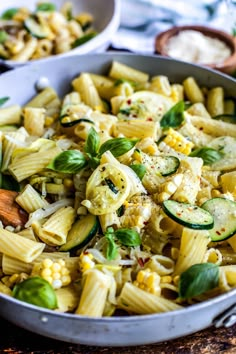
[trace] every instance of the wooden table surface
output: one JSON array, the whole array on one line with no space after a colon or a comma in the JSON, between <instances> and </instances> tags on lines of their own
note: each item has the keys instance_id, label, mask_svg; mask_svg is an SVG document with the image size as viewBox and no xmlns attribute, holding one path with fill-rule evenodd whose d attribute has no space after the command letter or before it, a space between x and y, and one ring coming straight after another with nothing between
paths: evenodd
<instances>
[{"instance_id":1,"label":"wooden table surface","mask_svg":"<svg viewBox=\"0 0 236 354\"><path fill-rule=\"evenodd\" d=\"M194 334L171 341L142 346L128 347L100 347L72 344L59 341L40 336L18 327L0 318L0 353L17 354L67 354L71 353L76 354L90 354L94 353L99 354L165 354L231 354L236 353L236 325L233 326L227 329L223 328L217 329L212 327Z\"/></svg>"}]
</instances>

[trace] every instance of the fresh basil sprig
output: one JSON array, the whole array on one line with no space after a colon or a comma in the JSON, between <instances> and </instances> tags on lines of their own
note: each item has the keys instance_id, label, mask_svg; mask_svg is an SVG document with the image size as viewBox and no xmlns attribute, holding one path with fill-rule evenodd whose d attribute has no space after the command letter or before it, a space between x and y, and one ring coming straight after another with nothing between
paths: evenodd
<instances>
[{"instance_id":1,"label":"fresh basil sprig","mask_svg":"<svg viewBox=\"0 0 236 354\"><path fill-rule=\"evenodd\" d=\"M179 294L180 298L185 299L189 299L202 294L208 291L217 287L219 283L219 266L215 264L211 263L203 263L201 264L196 264L187 269L186 271L181 274L179 282Z\"/></svg>"},{"instance_id":2,"label":"fresh basil sprig","mask_svg":"<svg viewBox=\"0 0 236 354\"><path fill-rule=\"evenodd\" d=\"M140 236L138 232L134 230L126 228L114 230L112 227L109 227L105 233L105 235L107 242L106 259L111 260L115 259L118 253L118 248L116 244L115 239L117 239L121 244L122 245L132 247L137 246L141 244L141 240Z\"/></svg>"},{"instance_id":3,"label":"fresh basil sprig","mask_svg":"<svg viewBox=\"0 0 236 354\"><path fill-rule=\"evenodd\" d=\"M183 114L185 109L185 105L184 101L180 101L177 103L166 112L163 116L160 122L160 126L164 129L167 129L171 127L174 128L176 128L180 126L184 120L184 116Z\"/></svg>"},{"instance_id":4,"label":"fresh basil sprig","mask_svg":"<svg viewBox=\"0 0 236 354\"><path fill-rule=\"evenodd\" d=\"M135 139L121 138L117 137L119 138L115 138L108 140L104 143L101 146L98 153L98 157L101 157L103 153L109 150L114 156L114 157L118 157L124 154L132 149L136 144L139 140L140 139Z\"/></svg>"},{"instance_id":5,"label":"fresh basil sprig","mask_svg":"<svg viewBox=\"0 0 236 354\"><path fill-rule=\"evenodd\" d=\"M98 134L94 128L90 128L88 136L85 143L85 148L84 148L86 153L90 158L95 157L97 156L100 144L100 138Z\"/></svg>"},{"instance_id":6,"label":"fresh basil sprig","mask_svg":"<svg viewBox=\"0 0 236 354\"><path fill-rule=\"evenodd\" d=\"M4 105L10 98L11 97L6 97L8 96L0 98L0 106Z\"/></svg>"},{"instance_id":7,"label":"fresh basil sprig","mask_svg":"<svg viewBox=\"0 0 236 354\"><path fill-rule=\"evenodd\" d=\"M114 157L118 157L124 154L133 148L140 139L117 138L110 139L105 142L100 146L100 139L99 135L93 127L91 127L87 138L85 144L85 151L89 159L89 165L93 168L98 166L102 154L109 150L112 153Z\"/></svg>"},{"instance_id":8,"label":"fresh basil sprig","mask_svg":"<svg viewBox=\"0 0 236 354\"><path fill-rule=\"evenodd\" d=\"M4 30L0 30L0 44L4 43L7 39L8 37L8 35L6 31Z\"/></svg>"},{"instance_id":9,"label":"fresh basil sprig","mask_svg":"<svg viewBox=\"0 0 236 354\"><path fill-rule=\"evenodd\" d=\"M145 165L141 164L131 164L130 167L137 175L142 182L142 180L146 172L146 168Z\"/></svg>"},{"instance_id":10,"label":"fresh basil sprig","mask_svg":"<svg viewBox=\"0 0 236 354\"><path fill-rule=\"evenodd\" d=\"M16 13L18 12L19 8L11 8L7 9L2 15L1 18L4 20L11 20Z\"/></svg>"},{"instance_id":11,"label":"fresh basil sprig","mask_svg":"<svg viewBox=\"0 0 236 354\"><path fill-rule=\"evenodd\" d=\"M58 307L56 294L51 284L41 277L35 276L36 277L31 277L14 286L13 291L13 297L19 300L41 307L50 309L54 309Z\"/></svg>"},{"instance_id":12,"label":"fresh basil sprig","mask_svg":"<svg viewBox=\"0 0 236 354\"><path fill-rule=\"evenodd\" d=\"M56 7L55 4L48 2L50 3L43 2L45 3L41 3L37 5L36 11L51 12L56 11Z\"/></svg>"},{"instance_id":13,"label":"fresh basil sprig","mask_svg":"<svg viewBox=\"0 0 236 354\"><path fill-rule=\"evenodd\" d=\"M74 174L74 173L78 173L82 168L86 166L87 162L86 158L85 157L80 151L76 150L66 150L68 151L64 151L55 157L51 163L47 166L47 168L60 172Z\"/></svg>"},{"instance_id":14,"label":"fresh basil sprig","mask_svg":"<svg viewBox=\"0 0 236 354\"><path fill-rule=\"evenodd\" d=\"M223 153L212 148L206 147L201 147L203 148L199 148L192 151L189 156L194 157L199 157L203 159L204 166L205 165L210 165L217 161L218 161L223 158L224 154Z\"/></svg>"}]
</instances>

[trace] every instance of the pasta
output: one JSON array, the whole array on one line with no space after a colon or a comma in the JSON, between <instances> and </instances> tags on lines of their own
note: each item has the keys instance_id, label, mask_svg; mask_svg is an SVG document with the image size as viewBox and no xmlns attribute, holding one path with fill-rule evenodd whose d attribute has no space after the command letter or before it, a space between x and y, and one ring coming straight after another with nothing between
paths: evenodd
<instances>
[{"instance_id":1,"label":"pasta","mask_svg":"<svg viewBox=\"0 0 236 354\"><path fill-rule=\"evenodd\" d=\"M1 188L9 205L17 205L18 211L28 217L26 222L15 225L10 218L4 220L0 202L0 292L13 296L16 284L24 287L24 281L30 278L42 278L51 285L58 302L55 311L95 317L114 316L121 311L128 315L140 315L178 310L228 291L235 287L236 249L236 202L235 179L236 174L235 153L236 149L235 124L214 116L223 114L232 115L236 108L234 97L227 97L223 87L202 89L193 77L188 77L182 82L171 82L165 73L151 77L146 73L118 62L113 62L106 76L83 71L72 80L70 91L61 98L51 86L42 89L23 106L16 105L0 108L0 127L2 147ZM57 32L58 26L65 23L63 17L54 15L49 36ZM68 30L61 33L66 37L80 33L76 22L72 21ZM70 8L68 3L62 10L65 14ZM28 14L21 11L17 16L24 17ZM9 189L16 190L12 195Z\"/></svg>"},{"instance_id":2,"label":"pasta","mask_svg":"<svg viewBox=\"0 0 236 354\"><path fill-rule=\"evenodd\" d=\"M91 13L84 13L74 14L71 3L68 1L59 9L52 3L38 3L33 11L23 7L13 9L9 8L1 14L1 32L2 36L1 45L1 57L6 60L12 60L18 62L24 62L43 58L67 52L93 38L97 33L93 26L94 19Z\"/></svg>"}]
</instances>

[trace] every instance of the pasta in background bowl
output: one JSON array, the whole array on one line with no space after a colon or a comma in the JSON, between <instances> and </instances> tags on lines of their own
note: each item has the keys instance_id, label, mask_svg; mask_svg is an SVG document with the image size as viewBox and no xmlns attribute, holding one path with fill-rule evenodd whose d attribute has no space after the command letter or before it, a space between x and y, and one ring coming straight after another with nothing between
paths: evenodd
<instances>
[{"instance_id":1,"label":"pasta in background bowl","mask_svg":"<svg viewBox=\"0 0 236 354\"><path fill-rule=\"evenodd\" d=\"M36 63L2 75L0 79L0 96L1 100L0 123L3 142L1 200L3 206L11 204L11 213L4 213L5 208L0 206L2 225L0 232L1 272L0 293L0 314L5 318L36 333L66 341L83 344L120 346L145 344L171 339L192 333L214 324L218 326L230 324L230 311L225 322L223 314L235 304L235 217L234 184L228 183L234 176L235 163L234 148L236 131L234 121L236 80L212 70L162 57L115 53L68 57L64 60L56 59L47 63ZM21 91L13 85L16 80L22 82Z\"/></svg>"},{"instance_id":2,"label":"pasta in background bowl","mask_svg":"<svg viewBox=\"0 0 236 354\"><path fill-rule=\"evenodd\" d=\"M74 54L85 54L91 52L99 52L104 50L109 46L111 38L118 28L120 20L120 5L119 0L112 0L108 2L103 0L69 1L64 0L56 1L29 1L25 0L19 1L12 0L0 3L0 56L2 63L13 68L33 61L44 60L50 60L53 56L62 57Z\"/></svg>"}]
</instances>

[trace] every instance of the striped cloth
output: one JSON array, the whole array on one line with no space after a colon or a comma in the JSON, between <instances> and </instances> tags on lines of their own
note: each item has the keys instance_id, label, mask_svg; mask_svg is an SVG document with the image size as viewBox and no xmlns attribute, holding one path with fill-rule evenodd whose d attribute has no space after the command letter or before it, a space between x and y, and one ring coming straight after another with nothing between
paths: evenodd
<instances>
[{"instance_id":1,"label":"striped cloth","mask_svg":"<svg viewBox=\"0 0 236 354\"><path fill-rule=\"evenodd\" d=\"M141 54L150 54L154 53L154 41L157 34L175 25L205 25L220 29L232 33L233 23L232 15L229 10L228 3L232 0L142 0L121 0L121 24L111 43L114 49L127 50ZM236 11L236 6L234 10Z\"/></svg>"}]
</instances>

